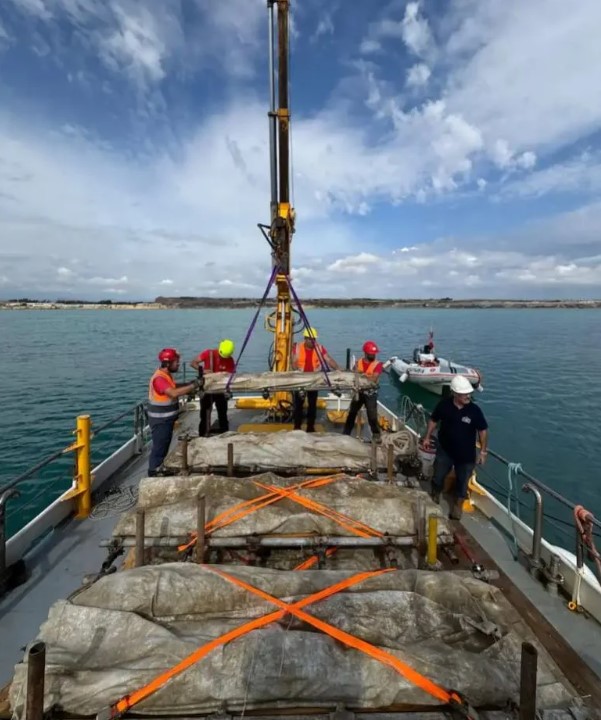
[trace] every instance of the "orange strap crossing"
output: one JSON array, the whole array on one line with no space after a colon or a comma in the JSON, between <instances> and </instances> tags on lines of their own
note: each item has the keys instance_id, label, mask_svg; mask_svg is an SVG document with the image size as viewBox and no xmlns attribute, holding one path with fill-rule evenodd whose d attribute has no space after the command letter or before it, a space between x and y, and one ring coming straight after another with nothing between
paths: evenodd
<instances>
[{"instance_id":1,"label":"orange strap crossing","mask_svg":"<svg viewBox=\"0 0 601 720\"><path fill-rule=\"evenodd\" d=\"M306 606L319 601L370 578L392 571L392 569L385 569L359 573L324 589L290 605L283 604L284 608L246 623L207 643L189 655L177 664L141 688L125 696L110 707L109 718L115 718L119 717L164 686L168 681L205 657L215 649L252 631L279 620L294 608L299 610ZM238 580L224 573L217 573L229 581Z\"/></svg>"},{"instance_id":2,"label":"orange strap crossing","mask_svg":"<svg viewBox=\"0 0 601 720\"><path fill-rule=\"evenodd\" d=\"M390 667L408 680L413 684L444 703L464 704L462 698L456 693L448 691L421 674L391 654L375 646L333 626L305 612L300 608L298 603L291 605L223 571L210 567L211 571L265 600L270 602L285 611L348 646L358 650ZM386 572L393 569L387 569L380 572Z\"/></svg>"},{"instance_id":3,"label":"orange strap crossing","mask_svg":"<svg viewBox=\"0 0 601 720\"><path fill-rule=\"evenodd\" d=\"M287 488L281 488L254 481L255 486L268 490L269 492L262 496L246 501L224 511L217 516L205 526L205 533L208 535L241 519L269 505L284 499L290 499L307 508L332 520L345 529L361 537L383 537L382 533L331 508L297 494L296 490L321 487L336 481L337 475L307 480ZM188 543L178 546L178 550L182 552L194 546L197 540L197 536L195 532Z\"/></svg>"}]
</instances>

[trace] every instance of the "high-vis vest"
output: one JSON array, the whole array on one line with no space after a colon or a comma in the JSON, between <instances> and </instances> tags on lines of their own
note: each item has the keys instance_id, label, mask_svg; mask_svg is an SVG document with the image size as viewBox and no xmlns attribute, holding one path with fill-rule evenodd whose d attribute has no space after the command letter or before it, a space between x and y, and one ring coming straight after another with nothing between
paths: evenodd
<instances>
[{"instance_id":1,"label":"high-vis vest","mask_svg":"<svg viewBox=\"0 0 601 720\"><path fill-rule=\"evenodd\" d=\"M163 378L168 382L170 387L175 388L176 384L170 373L163 369L159 368L153 374L149 382L147 412L148 418L155 421L167 420L177 417L179 413L179 403L177 398L170 398L168 395L160 394L155 391L153 383L154 379L159 377Z\"/></svg>"},{"instance_id":2,"label":"high-vis vest","mask_svg":"<svg viewBox=\"0 0 601 720\"><path fill-rule=\"evenodd\" d=\"M297 343L294 347L293 354L300 371L305 371L305 365L307 357L307 349L304 343ZM311 358L310 369L306 372L313 372L319 369L320 365L317 349L314 349ZM321 345L319 349L323 358L325 356L324 349Z\"/></svg>"},{"instance_id":3,"label":"high-vis vest","mask_svg":"<svg viewBox=\"0 0 601 720\"><path fill-rule=\"evenodd\" d=\"M356 365L358 372L362 373L369 377L375 376L375 370L379 364L379 360L374 360L369 363L363 358L360 358Z\"/></svg>"}]
</instances>

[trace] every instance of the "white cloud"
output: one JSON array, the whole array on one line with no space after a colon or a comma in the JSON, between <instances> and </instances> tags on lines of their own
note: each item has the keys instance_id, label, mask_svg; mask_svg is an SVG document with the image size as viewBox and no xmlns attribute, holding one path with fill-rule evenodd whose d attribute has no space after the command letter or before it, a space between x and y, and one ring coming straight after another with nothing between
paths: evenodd
<instances>
[{"instance_id":1,"label":"white cloud","mask_svg":"<svg viewBox=\"0 0 601 720\"><path fill-rule=\"evenodd\" d=\"M409 2L406 7L404 17L402 23L402 38L409 49L416 55L422 57L426 55L430 49L433 42L428 22L425 18L420 16L420 2Z\"/></svg>"},{"instance_id":2,"label":"white cloud","mask_svg":"<svg viewBox=\"0 0 601 720\"><path fill-rule=\"evenodd\" d=\"M530 226L514 236L481 239L478 249L462 239L419 245L394 219L385 233L358 231L354 216L377 215L380 205L439 200L464 189L483 203L491 191L502 200L569 191L594 195L601 190L601 161L594 151L553 165L554 153L601 126L601 101L594 91L601 55L593 30L601 20L598 2L583 0L569 11L569 22L559 22L567 10L558 0L532 0L526 5L516 0L461 0L443 13L425 18L426 5L410 1L402 15L382 17L370 25L361 45L363 53L375 53L332 101L310 115L294 112L293 126L296 203L299 220L293 246L295 273L306 292L352 294L371 272L384 280L375 286L379 293L401 293L429 286L461 292L472 286L503 293L509 277L519 287L591 288L598 271L598 230L601 214L592 205L544 227ZM1 253L3 271L14 287L72 288L75 293L117 292L146 297L165 292L192 294L251 293L265 284L270 266L268 247L256 230L256 222L268 218L267 138L264 97L259 101L246 80L255 71L253 59L264 56L265 9L263 0L195 1L203 25L188 39L174 4L86 0L12 0L40 24L52 24L58 16L70 18L103 63L126 76L140 92L156 90L173 72L209 73L218 63L246 85L220 107L175 139L169 151L149 141L144 157L121 154L71 121L54 134L0 116L0 238L18 248L22 257ZM394 45L410 49L412 68L396 68L391 82L389 54ZM173 258L202 258L202 283L195 263L172 264ZM331 33L328 16L320 16L314 35ZM351 100L363 92L361 115L354 115ZM383 239L400 248L392 254L382 251ZM387 64L388 76L375 63L380 57ZM498 254L482 249L494 242L500 249ZM423 92L404 92L404 83ZM422 101L426 85L431 96Z\"/></svg>"},{"instance_id":3,"label":"white cloud","mask_svg":"<svg viewBox=\"0 0 601 720\"><path fill-rule=\"evenodd\" d=\"M552 193L601 193L601 157L599 153L584 152L572 159L551 165L505 185L499 193L504 197L538 197Z\"/></svg>"},{"instance_id":4,"label":"white cloud","mask_svg":"<svg viewBox=\"0 0 601 720\"><path fill-rule=\"evenodd\" d=\"M164 64L167 52L167 47L153 14L147 7L139 6L134 13L125 11L123 7L116 6L115 15L117 22L115 29L98 39L100 56L107 65L117 70L121 68L130 75L135 82L143 86L148 82L157 82L163 79L165 75Z\"/></svg>"},{"instance_id":5,"label":"white cloud","mask_svg":"<svg viewBox=\"0 0 601 720\"><path fill-rule=\"evenodd\" d=\"M53 16L43 0L11 0L14 4L26 12L39 18L45 20L49 19Z\"/></svg>"},{"instance_id":6,"label":"white cloud","mask_svg":"<svg viewBox=\"0 0 601 720\"><path fill-rule=\"evenodd\" d=\"M316 29L311 38L311 41L314 42L318 40L322 35L334 35L334 26L332 16L327 12L319 21Z\"/></svg>"},{"instance_id":7,"label":"white cloud","mask_svg":"<svg viewBox=\"0 0 601 720\"><path fill-rule=\"evenodd\" d=\"M425 63L419 63L410 67L407 73L407 84L412 87L420 87L425 85L428 81L431 75L431 70Z\"/></svg>"}]
</instances>

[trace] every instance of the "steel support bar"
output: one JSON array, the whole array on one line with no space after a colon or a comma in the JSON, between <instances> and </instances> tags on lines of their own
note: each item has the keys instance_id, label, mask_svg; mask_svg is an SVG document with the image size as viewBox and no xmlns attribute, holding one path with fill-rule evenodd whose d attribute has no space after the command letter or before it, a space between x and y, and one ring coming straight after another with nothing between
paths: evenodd
<instances>
[{"instance_id":1,"label":"steel support bar","mask_svg":"<svg viewBox=\"0 0 601 720\"><path fill-rule=\"evenodd\" d=\"M522 645L521 662L519 720L536 720L536 702L537 680L537 667L538 653L536 648L531 643L525 642Z\"/></svg>"},{"instance_id":2,"label":"steel support bar","mask_svg":"<svg viewBox=\"0 0 601 720\"><path fill-rule=\"evenodd\" d=\"M374 538L326 536L292 537L268 537L240 536L217 538L206 538L205 543L209 548L233 548L246 547L250 544L257 547L286 548L332 546L354 548L364 548L384 546L411 547L417 542L415 536L387 536L383 538L375 537ZM175 547L190 541L189 536L178 536L176 537L146 537L144 541L144 548ZM127 536L119 539L124 547L135 547L137 538ZM115 539L101 541L100 547L111 547ZM442 538L437 538L440 543Z\"/></svg>"},{"instance_id":3,"label":"steel support bar","mask_svg":"<svg viewBox=\"0 0 601 720\"><path fill-rule=\"evenodd\" d=\"M144 565L144 548L146 547L145 542L145 513L144 509L138 509L136 512L136 526L135 549L136 547L135 556L135 566L140 567Z\"/></svg>"},{"instance_id":4,"label":"steel support bar","mask_svg":"<svg viewBox=\"0 0 601 720\"><path fill-rule=\"evenodd\" d=\"M30 647L28 654L26 705L25 720L42 720L43 716L46 647L43 642L37 642Z\"/></svg>"},{"instance_id":5,"label":"steel support bar","mask_svg":"<svg viewBox=\"0 0 601 720\"><path fill-rule=\"evenodd\" d=\"M198 499L197 512L197 533L196 556L197 563L201 564L204 563L206 543L205 526L206 528L206 500L205 495L200 495Z\"/></svg>"}]
</instances>

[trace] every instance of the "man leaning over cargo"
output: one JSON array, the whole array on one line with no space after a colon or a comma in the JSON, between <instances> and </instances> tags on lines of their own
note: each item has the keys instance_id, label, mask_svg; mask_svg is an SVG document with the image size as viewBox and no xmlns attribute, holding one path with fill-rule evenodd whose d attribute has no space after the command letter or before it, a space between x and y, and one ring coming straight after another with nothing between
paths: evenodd
<instances>
[{"instance_id":1,"label":"man leaning over cargo","mask_svg":"<svg viewBox=\"0 0 601 720\"><path fill-rule=\"evenodd\" d=\"M147 413L151 433L152 443L149 460L148 475L153 476L167 474L160 469L169 449L173 433L175 422L179 414L179 397L198 391L199 385L197 379L190 383L178 384L172 376L179 370L180 354L173 348L163 348L157 356L161 366L156 369L149 381Z\"/></svg>"},{"instance_id":2,"label":"man leaning over cargo","mask_svg":"<svg viewBox=\"0 0 601 720\"><path fill-rule=\"evenodd\" d=\"M427 450L431 445L431 436L438 425L438 441L434 465L431 494L433 500L439 504L444 480L453 467L456 475L454 498L451 505L449 517L456 520L461 518L463 501L467 496L468 483L476 464L476 437L480 444L479 464L484 464L487 455L488 425L481 408L471 401L473 387L467 379L462 377L454 377L451 383L452 396L441 400L432 413L422 445Z\"/></svg>"}]
</instances>

